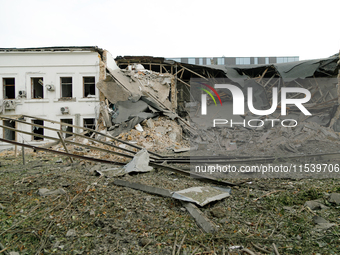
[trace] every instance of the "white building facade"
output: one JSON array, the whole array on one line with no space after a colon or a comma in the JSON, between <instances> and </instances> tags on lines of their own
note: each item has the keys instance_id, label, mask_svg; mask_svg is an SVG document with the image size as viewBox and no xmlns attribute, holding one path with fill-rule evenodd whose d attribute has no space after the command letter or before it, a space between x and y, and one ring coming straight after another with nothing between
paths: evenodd
<instances>
[{"instance_id":1,"label":"white building facade","mask_svg":"<svg viewBox=\"0 0 340 255\"><path fill-rule=\"evenodd\" d=\"M0 116L19 117L23 114L90 128L94 128L99 114L100 95L96 85L98 81L106 78L106 68L114 69L118 68L110 53L97 47L50 47L42 48L19 49L13 48L0 49L0 102ZM35 136L8 131L0 128L0 136L6 139L21 142L28 142L32 144L46 142L46 140ZM6 120L1 120L2 125L34 133L57 137L56 132L37 128L20 123ZM32 119L31 121L39 125L50 125L56 129L56 125L39 120ZM70 131L77 132L70 127Z\"/></svg>"}]
</instances>

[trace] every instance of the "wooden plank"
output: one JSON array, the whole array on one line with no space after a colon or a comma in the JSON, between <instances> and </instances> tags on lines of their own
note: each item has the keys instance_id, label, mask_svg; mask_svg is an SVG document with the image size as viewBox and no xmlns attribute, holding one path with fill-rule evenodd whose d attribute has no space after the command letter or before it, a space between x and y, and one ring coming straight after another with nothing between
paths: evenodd
<instances>
[{"instance_id":1,"label":"wooden plank","mask_svg":"<svg viewBox=\"0 0 340 255\"><path fill-rule=\"evenodd\" d=\"M79 158L85 160L97 162L102 163L118 165L126 165L126 163L116 162L118 161L112 161L95 158L73 154L68 154L65 152L60 151L56 151L45 148L39 148L39 147L27 144L21 143L14 141L1 138L0 137L0 142L3 142L20 146L27 147L34 150L40 150L52 153L57 154L64 156L71 156L74 158Z\"/></svg>"},{"instance_id":2,"label":"wooden plank","mask_svg":"<svg viewBox=\"0 0 340 255\"><path fill-rule=\"evenodd\" d=\"M143 184L137 183L133 183L126 181L118 179L117 179L113 182L115 185L127 187L138 190L146 192L151 194L158 195L166 197L172 197L172 193L169 190L161 188L149 186Z\"/></svg>"},{"instance_id":3,"label":"wooden plank","mask_svg":"<svg viewBox=\"0 0 340 255\"><path fill-rule=\"evenodd\" d=\"M130 155L118 152L105 149L98 147L88 145L75 142L71 141L68 141L66 138L66 142L69 144L72 144L77 146L84 147L90 149L104 152L120 156L129 158L133 158L133 155ZM26 134L51 140L55 140L60 141L58 138L49 136L42 135L25 131L19 130L5 126L0 125L0 127L2 127L17 132ZM41 147L37 147L41 149L43 148ZM118 148L120 148L119 146Z\"/></svg>"},{"instance_id":4,"label":"wooden plank","mask_svg":"<svg viewBox=\"0 0 340 255\"><path fill-rule=\"evenodd\" d=\"M177 91L175 78L173 77L171 80L171 107L173 111L176 111L177 107Z\"/></svg>"},{"instance_id":5,"label":"wooden plank","mask_svg":"<svg viewBox=\"0 0 340 255\"><path fill-rule=\"evenodd\" d=\"M22 146L22 155L23 161L23 165L25 165L25 148L26 147Z\"/></svg>"},{"instance_id":6,"label":"wooden plank","mask_svg":"<svg viewBox=\"0 0 340 255\"><path fill-rule=\"evenodd\" d=\"M65 152L69 154L69 152L66 145L64 140L62 136L60 131L57 132L57 133L62 144L64 148ZM74 163L72 158L70 155L69 158L72 164L73 163Z\"/></svg>"},{"instance_id":7,"label":"wooden plank","mask_svg":"<svg viewBox=\"0 0 340 255\"><path fill-rule=\"evenodd\" d=\"M182 67L181 69L174 74L175 77L179 72L180 72L184 70Z\"/></svg>"},{"instance_id":8,"label":"wooden plank","mask_svg":"<svg viewBox=\"0 0 340 255\"><path fill-rule=\"evenodd\" d=\"M176 79L183 83L189 87L191 87L190 84L189 84L185 82L179 78Z\"/></svg>"},{"instance_id":9,"label":"wooden plank","mask_svg":"<svg viewBox=\"0 0 340 255\"><path fill-rule=\"evenodd\" d=\"M269 83L275 76L277 74L274 74L266 83L263 87L266 87Z\"/></svg>"},{"instance_id":10,"label":"wooden plank","mask_svg":"<svg viewBox=\"0 0 340 255\"><path fill-rule=\"evenodd\" d=\"M182 67L192 73L208 81L209 80L205 77L197 73L186 67L181 65L181 67Z\"/></svg>"},{"instance_id":11,"label":"wooden plank","mask_svg":"<svg viewBox=\"0 0 340 255\"><path fill-rule=\"evenodd\" d=\"M262 75L261 75L259 80L258 81L259 84L268 70L268 68L266 68Z\"/></svg>"},{"instance_id":12,"label":"wooden plank","mask_svg":"<svg viewBox=\"0 0 340 255\"><path fill-rule=\"evenodd\" d=\"M183 67L182 71L183 70L180 76L180 79L182 79L185 69Z\"/></svg>"},{"instance_id":13,"label":"wooden plank","mask_svg":"<svg viewBox=\"0 0 340 255\"><path fill-rule=\"evenodd\" d=\"M112 136L102 133L99 132L95 130L84 127L68 124L68 126L90 131L102 136L107 137L115 141L122 143L140 150L142 147L135 145L123 140L118 139ZM47 119L43 118L36 117L28 115L22 115L22 117L26 117L45 121L49 122L53 124L58 124L65 125L65 123ZM25 124L32 125L31 123L27 123L24 121L20 121L17 119L8 118L0 115L0 119L4 119L13 120L17 122L20 122ZM116 147L110 143L104 142L99 141L95 139L91 139L90 137L84 137L86 138L93 141L109 145L115 147ZM154 152L150 151L147 151L151 154L157 157L162 158L162 156ZM61 131L61 132L70 134L82 137L81 135L65 131ZM58 131L58 130L44 126L40 126L40 127L56 131ZM127 149L117 147L122 150L127 151ZM34 124L34 126L38 126L40 125Z\"/></svg>"},{"instance_id":14,"label":"wooden plank","mask_svg":"<svg viewBox=\"0 0 340 255\"><path fill-rule=\"evenodd\" d=\"M191 203L186 202L182 202L182 203L191 216L194 218L198 226L202 228L206 233L213 233L217 231L217 229L213 223L205 216L201 210L199 210L197 206Z\"/></svg>"},{"instance_id":15,"label":"wooden plank","mask_svg":"<svg viewBox=\"0 0 340 255\"><path fill-rule=\"evenodd\" d=\"M115 148L121 150L134 154L136 154L136 152L114 145L111 143L98 140L88 137L84 135L85 131L83 133L79 134L74 133L53 128L36 124L23 121L19 120L16 120L2 116L1 118L15 121L21 123L46 129L51 130L56 132L61 131L62 133L71 134L72 136L65 139L66 140L72 139L74 137L80 137L88 140ZM58 141L59 144L60 140L58 138L52 137L37 134L33 134L36 136L49 139ZM34 135L32 134L34 133L22 131L16 129L12 129L13 131L17 131L25 134ZM57 144L46 144L46 146L41 146L41 148L47 148ZM113 138L104 134L99 133L101 132L96 132L99 134L110 138L114 140L114 138ZM56 122L56 124L62 124L66 124L61 122ZM0 127L7 128L7 126L4 126L0 125ZM94 130L85 128L83 129L89 130L93 131ZM68 124L68 126L73 126L75 125ZM38 119L40 118L35 118ZM49 120L44 120L47 121Z\"/></svg>"}]
</instances>

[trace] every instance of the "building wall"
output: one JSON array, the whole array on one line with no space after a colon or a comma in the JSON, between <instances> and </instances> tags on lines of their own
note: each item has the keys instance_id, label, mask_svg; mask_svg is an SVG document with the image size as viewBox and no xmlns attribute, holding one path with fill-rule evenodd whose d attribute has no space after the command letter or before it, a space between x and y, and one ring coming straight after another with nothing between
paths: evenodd
<instances>
[{"instance_id":1,"label":"building wall","mask_svg":"<svg viewBox=\"0 0 340 255\"><path fill-rule=\"evenodd\" d=\"M262 64L283 63L288 62L299 61L299 57L295 56L293 57L228 57L198 58L167 58L168 60L172 60L183 63L201 65L241 65Z\"/></svg>"},{"instance_id":2,"label":"building wall","mask_svg":"<svg viewBox=\"0 0 340 255\"><path fill-rule=\"evenodd\" d=\"M16 105L15 110L6 110L2 115L19 116L23 114L59 121L62 119L72 119L74 125L83 126L83 118L94 118L98 116L99 106L99 91L95 87L95 95L90 97L84 97L84 92L83 77L94 77L96 84L99 80L101 58L97 52L71 51L69 52L0 52L0 100L4 99L4 78L15 78L15 100ZM61 77L72 77L72 99L61 99ZM32 86L31 82L34 77L39 77L43 78L43 91L44 97L40 99L33 98ZM31 142L34 137L17 133L16 140L20 142L25 141ZM17 129L32 132L32 127L23 124L17 123ZM56 131L43 130L45 135L57 137ZM61 107L69 107L69 113L64 115L61 111ZM19 98L19 91L26 91L26 98ZM45 85L53 85L55 89L50 92ZM60 124L49 124L49 126L60 129ZM4 136L2 129L0 129L0 137Z\"/></svg>"}]
</instances>

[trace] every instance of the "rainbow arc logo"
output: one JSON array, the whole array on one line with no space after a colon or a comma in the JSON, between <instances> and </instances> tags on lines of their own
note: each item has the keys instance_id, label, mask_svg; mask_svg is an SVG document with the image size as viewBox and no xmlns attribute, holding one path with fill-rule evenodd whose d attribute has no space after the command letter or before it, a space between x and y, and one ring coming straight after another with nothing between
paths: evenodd
<instances>
[{"instance_id":1,"label":"rainbow arc logo","mask_svg":"<svg viewBox=\"0 0 340 255\"><path fill-rule=\"evenodd\" d=\"M218 98L221 105L222 107L222 102L220 97L216 90L214 88L207 84L200 82L201 85L203 85L208 88L212 91L214 92L214 93L217 97ZM214 97L211 92L210 93L207 89L201 88L200 89L205 92L211 97L215 104L216 105L217 105L216 101Z\"/></svg>"}]
</instances>

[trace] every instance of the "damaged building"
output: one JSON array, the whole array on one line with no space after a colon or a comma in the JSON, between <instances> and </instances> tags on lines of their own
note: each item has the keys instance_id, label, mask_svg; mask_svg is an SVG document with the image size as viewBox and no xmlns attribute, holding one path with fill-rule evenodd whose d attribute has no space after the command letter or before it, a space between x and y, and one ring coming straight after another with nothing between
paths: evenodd
<instances>
[{"instance_id":1,"label":"damaged building","mask_svg":"<svg viewBox=\"0 0 340 255\"><path fill-rule=\"evenodd\" d=\"M1 83L0 98L0 114L5 117L17 118L24 114L30 115L76 125L95 129L100 107L100 96L95 84L106 78L106 68L116 69L117 67L110 53L97 47L46 47L42 48L0 48L0 77ZM56 133L39 127L24 125L4 118L1 124L12 128L23 130L42 135L56 136ZM24 135L19 136L13 130L0 130L0 136L6 139L22 142L38 143L45 142L43 137ZM51 124L39 119L31 119L31 123L42 126ZM73 130L72 127L64 126L70 131L79 132L79 130Z\"/></svg>"},{"instance_id":2,"label":"damaged building","mask_svg":"<svg viewBox=\"0 0 340 255\"><path fill-rule=\"evenodd\" d=\"M182 140L183 133L192 137L198 137L197 142L201 142L199 128L195 123L192 111L199 112L201 91L193 90L192 82L197 78L213 86L217 83L228 83L233 84L245 92L251 86L254 90L254 106L258 109L268 109L272 102L272 88L277 86L279 93L283 87L298 86L309 90L312 95L311 100L304 107L313 112L313 116L305 118L299 115L294 107L289 108L290 118L302 121L312 121L340 132L340 125L338 119L338 93L337 78L339 56L335 55L324 59L297 61L296 57L287 60L273 59L262 64L244 64L227 65L220 61L215 62L223 65L201 65L177 62L174 60L157 57L141 56L119 56L113 59L110 53L97 47L50 47L48 48L14 49L0 49L0 74L3 88L1 98L2 128L2 137L9 140L36 142L47 142L48 138L42 136L58 137L54 129L66 131L65 139L73 133L82 133L81 127L102 131L111 136L116 137L133 129L143 132L142 124L155 129L152 120L161 115L171 121L164 128L158 128L157 135L168 135L175 142ZM224 90L218 90L221 102L232 102L232 95ZM31 125L25 125L18 120L24 120L26 115ZM245 119L252 118L248 111L241 117ZM22 130L28 133L19 135L13 130ZM141 147L153 148L147 142ZM280 114L275 112L272 117L280 118ZM54 130L45 129L46 124ZM298 95L291 95L292 99ZM163 122L156 125L165 125Z\"/></svg>"}]
</instances>

